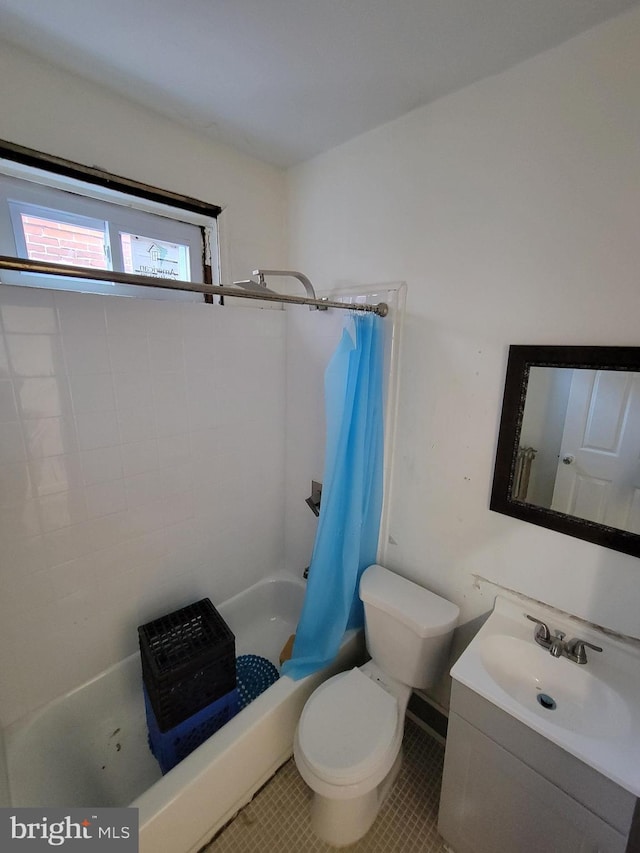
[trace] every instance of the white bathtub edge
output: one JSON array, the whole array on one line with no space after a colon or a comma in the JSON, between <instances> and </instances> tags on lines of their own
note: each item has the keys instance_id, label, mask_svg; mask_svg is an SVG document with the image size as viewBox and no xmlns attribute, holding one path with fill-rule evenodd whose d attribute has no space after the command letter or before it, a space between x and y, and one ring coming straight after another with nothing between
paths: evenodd
<instances>
[{"instance_id":1,"label":"white bathtub edge","mask_svg":"<svg viewBox=\"0 0 640 853\"><path fill-rule=\"evenodd\" d=\"M139 809L140 827L140 853L196 853L241 809L292 754L295 728L304 704L315 688L330 675L361 662L364 647L362 632L351 632L334 663L323 671L296 682L284 676L225 726L210 740L189 756L159 782L131 804Z\"/></svg>"}]
</instances>

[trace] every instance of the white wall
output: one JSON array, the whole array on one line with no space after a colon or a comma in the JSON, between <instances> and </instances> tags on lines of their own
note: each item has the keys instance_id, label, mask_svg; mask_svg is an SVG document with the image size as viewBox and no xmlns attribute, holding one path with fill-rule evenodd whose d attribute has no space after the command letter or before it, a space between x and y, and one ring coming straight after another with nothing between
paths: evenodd
<instances>
[{"instance_id":1,"label":"white wall","mask_svg":"<svg viewBox=\"0 0 640 853\"><path fill-rule=\"evenodd\" d=\"M0 138L155 186L185 194L223 207L225 243L222 247L225 281L247 278L256 266L277 267L282 264L284 250L285 200L283 175L281 171L209 139L87 81L47 64L0 40L0 78L4 82L0 94Z\"/></svg>"},{"instance_id":2,"label":"white wall","mask_svg":"<svg viewBox=\"0 0 640 853\"><path fill-rule=\"evenodd\" d=\"M284 551L285 313L278 310L105 297L6 287L0 289L0 720L5 725L79 684L136 649L138 624L206 594L217 603L282 564ZM0 54L0 138L225 206L228 277L246 277L255 266L284 266L285 181L280 171L212 143L167 120L6 46Z\"/></svg>"},{"instance_id":3,"label":"white wall","mask_svg":"<svg viewBox=\"0 0 640 853\"><path fill-rule=\"evenodd\" d=\"M311 480L322 482L323 477L325 442L324 371L340 339L343 323L339 311L313 312L304 307L297 307L287 308L287 352L286 383L287 405L285 475L286 488L285 519L285 559L287 569L298 576L309 566L318 520L304 501L311 495Z\"/></svg>"},{"instance_id":4,"label":"white wall","mask_svg":"<svg viewBox=\"0 0 640 853\"><path fill-rule=\"evenodd\" d=\"M640 344L638 321L640 314L640 10L636 10L517 67L413 112L290 171L290 261L322 288L389 280L407 280L408 290L401 373L398 433L391 510L389 565L460 604L464 623L490 608L495 588L474 582L475 574L621 632L640 637L640 563L637 559L488 511L508 344Z\"/></svg>"}]
</instances>

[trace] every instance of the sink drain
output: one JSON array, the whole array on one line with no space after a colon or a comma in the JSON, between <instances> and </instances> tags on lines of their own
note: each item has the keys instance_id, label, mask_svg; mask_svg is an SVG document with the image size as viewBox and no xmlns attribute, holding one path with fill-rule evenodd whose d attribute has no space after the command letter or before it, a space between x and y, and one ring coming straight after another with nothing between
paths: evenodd
<instances>
[{"instance_id":1,"label":"sink drain","mask_svg":"<svg viewBox=\"0 0 640 853\"><path fill-rule=\"evenodd\" d=\"M544 708L548 710L554 710L557 706L555 700L547 694L543 693L539 693L536 698L539 704Z\"/></svg>"}]
</instances>

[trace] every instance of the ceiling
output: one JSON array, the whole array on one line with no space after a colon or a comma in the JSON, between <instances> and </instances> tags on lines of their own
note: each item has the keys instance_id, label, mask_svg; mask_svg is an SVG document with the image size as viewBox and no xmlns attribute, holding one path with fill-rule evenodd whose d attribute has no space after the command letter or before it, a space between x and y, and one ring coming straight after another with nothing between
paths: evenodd
<instances>
[{"instance_id":1,"label":"ceiling","mask_svg":"<svg viewBox=\"0 0 640 853\"><path fill-rule=\"evenodd\" d=\"M54 63L277 166L286 167L300 162L426 103L541 52L637 4L640 0L178 0L0 0L0 31L6 39Z\"/></svg>"}]
</instances>

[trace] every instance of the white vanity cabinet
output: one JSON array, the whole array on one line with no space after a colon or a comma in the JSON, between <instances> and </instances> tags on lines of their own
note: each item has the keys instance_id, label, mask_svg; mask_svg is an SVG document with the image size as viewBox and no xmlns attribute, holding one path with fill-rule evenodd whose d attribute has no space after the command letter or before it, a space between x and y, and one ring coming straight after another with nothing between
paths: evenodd
<instances>
[{"instance_id":1,"label":"white vanity cabinet","mask_svg":"<svg viewBox=\"0 0 640 853\"><path fill-rule=\"evenodd\" d=\"M636 797L456 680L453 684L438 827L440 833L456 853L640 853L628 845L636 804Z\"/></svg>"}]
</instances>

